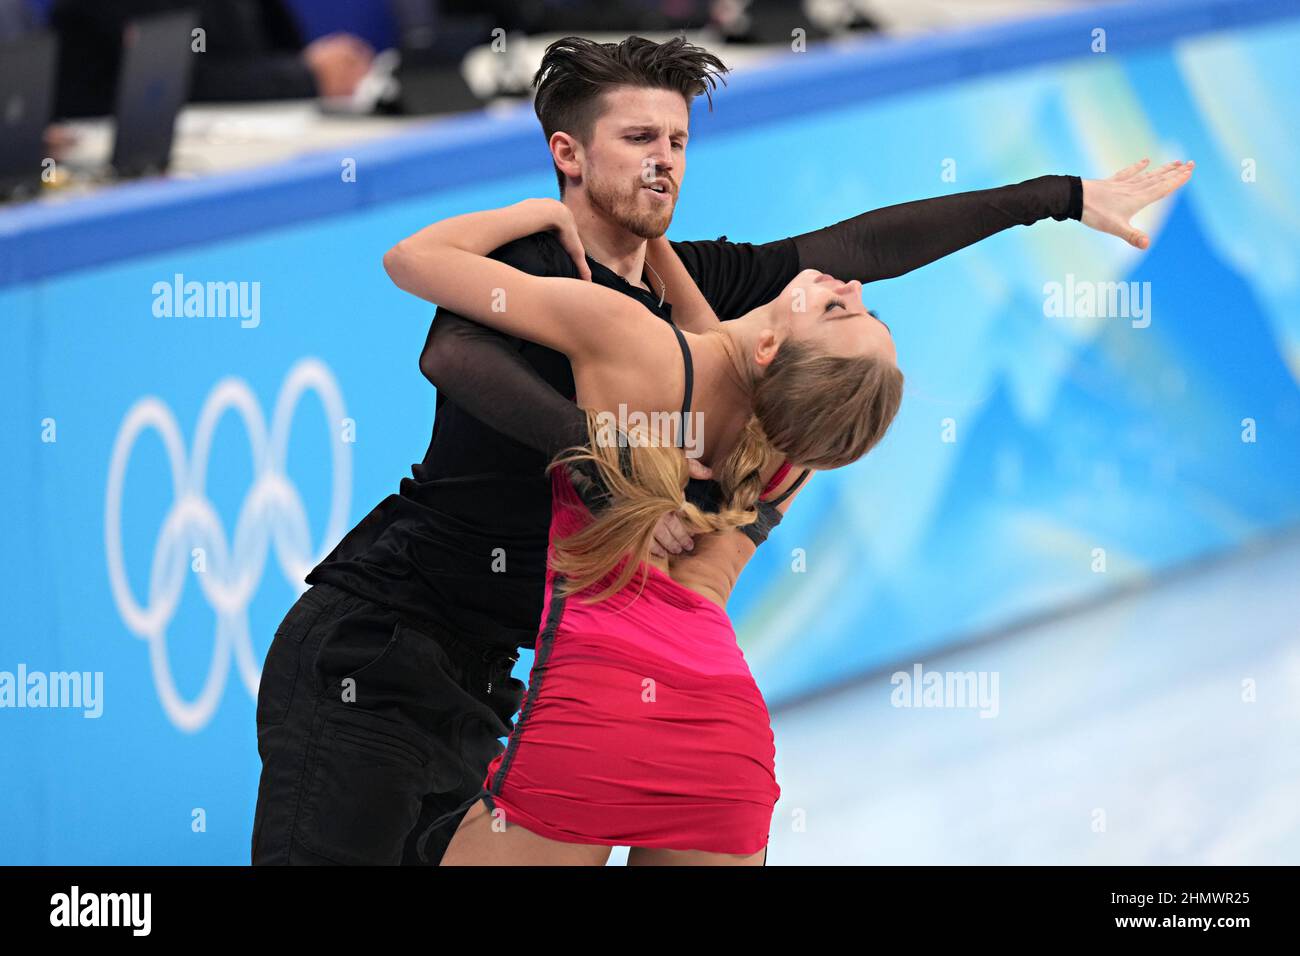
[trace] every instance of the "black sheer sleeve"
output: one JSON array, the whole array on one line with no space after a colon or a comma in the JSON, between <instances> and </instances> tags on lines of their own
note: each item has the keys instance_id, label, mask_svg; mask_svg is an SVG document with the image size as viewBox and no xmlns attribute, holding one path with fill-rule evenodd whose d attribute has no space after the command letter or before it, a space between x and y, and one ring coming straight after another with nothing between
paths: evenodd
<instances>
[{"instance_id":1,"label":"black sheer sleeve","mask_svg":"<svg viewBox=\"0 0 1300 956\"><path fill-rule=\"evenodd\" d=\"M587 441L586 414L570 399L557 392L519 352L520 341L440 308L436 314L420 359L421 373L448 399L491 428L551 458L564 449Z\"/></svg>"},{"instance_id":2,"label":"black sheer sleeve","mask_svg":"<svg viewBox=\"0 0 1300 956\"><path fill-rule=\"evenodd\" d=\"M586 414L568 397L556 390L522 354L523 341L489 328L440 307L436 312L418 363L423 374L443 396L486 425L550 458L566 448L586 442ZM496 249L490 256L533 274L572 274L572 265L554 262L548 246L529 236Z\"/></svg>"},{"instance_id":3,"label":"black sheer sleeve","mask_svg":"<svg viewBox=\"0 0 1300 956\"><path fill-rule=\"evenodd\" d=\"M1002 187L914 201L867 212L813 232L760 244L729 241L725 235L714 241L671 242L674 249L720 320L733 319L774 298L802 269L815 268L843 279L866 282L898 276L948 255L1016 224L1027 225L1050 216L1057 220L1082 218L1082 184L1079 177L1049 175Z\"/></svg>"},{"instance_id":4,"label":"black sheer sleeve","mask_svg":"<svg viewBox=\"0 0 1300 956\"><path fill-rule=\"evenodd\" d=\"M799 269L815 268L845 280L866 282L899 276L948 255L1015 225L1028 225L1050 216L1057 221L1082 218L1082 182L1079 177L1046 175L1012 185L904 203L871 211L819 230L793 237L798 253Z\"/></svg>"}]
</instances>

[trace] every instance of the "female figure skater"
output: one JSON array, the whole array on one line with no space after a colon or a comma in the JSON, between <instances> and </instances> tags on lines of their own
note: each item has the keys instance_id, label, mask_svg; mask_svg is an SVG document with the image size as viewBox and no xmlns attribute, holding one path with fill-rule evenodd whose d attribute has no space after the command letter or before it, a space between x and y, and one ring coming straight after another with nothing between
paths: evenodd
<instances>
[{"instance_id":1,"label":"female figure skater","mask_svg":"<svg viewBox=\"0 0 1300 956\"><path fill-rule=\"evenodd\" d=\"M902 380L889 330L861 307L861 287L809 269L798 274L774 300L725 325L718 322L664 239L651 252L674 291L674 318L704 332L681 332L623 294L582 280L533 276L488 258L488 253L514 238L553 228L585 278L590 276L571 212L557 200L538 199L441 221L402 241L385 255L384 265L397 286L482 323L563 352L572 364L578 403L587 410L589 445L560 456L552 466L553 512L547 594L529 690L507 748L496 760L443 859L448 864L604 864L611 846L628 845L630 863L762 864L777 788L770 718L723 609L733 582L670 571L666 561L651 557L652 532L663 515L679 511L689 533L721 531L753 523L760 496L793 491L809 470L841 467L861 457L883 437L901 402ZM705 431L701 456L723 490L716 513L686 501L685 436ZM618 435L601 414L622 411L619 421L673 411L671 436L635 425Z\"/></svg>"}]
</instances>

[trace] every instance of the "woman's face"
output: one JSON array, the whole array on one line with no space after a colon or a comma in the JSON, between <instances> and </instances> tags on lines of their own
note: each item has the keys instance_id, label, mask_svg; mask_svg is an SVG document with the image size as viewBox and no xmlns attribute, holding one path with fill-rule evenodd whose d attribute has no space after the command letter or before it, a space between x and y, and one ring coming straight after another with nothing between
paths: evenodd
<instances>
[{"instance_id":1,"label":"woman's face","mask_svg":"<svg viewBox=\"0 0 1300 956\"><path fill-rule=\"evenodd\" d=\"M845 282L815 269L806 269L799 273L772 303L771 338L765 338L766 332L760 335L760 353L766 344L774 355L781 342L787 337L814 344L827 353L841 356L876 355L896 365L897 357L891 333L886 325L866 310L862 303L862 284L856 280ZM766 361L760 354L759 362L766 365Z\"/></svg>"}]
</instances>

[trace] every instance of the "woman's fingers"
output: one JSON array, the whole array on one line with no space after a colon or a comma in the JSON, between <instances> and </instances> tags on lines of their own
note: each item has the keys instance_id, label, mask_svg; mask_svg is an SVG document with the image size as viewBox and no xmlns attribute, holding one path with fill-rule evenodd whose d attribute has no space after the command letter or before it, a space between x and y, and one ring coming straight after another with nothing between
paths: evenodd
<instances>
[{"instance_id":1,"label":"woman's fingers","mask_svg":"<svg viewBox=\"0 0 1300 956\"><path fill-rule=\"evenodd\" d=\"M664 523L678 546L677 551L693 549L693 538L682 523L678 514L674 512L666 516Z\"/></svg>"},{"instance_id":2,"label":"woman's fingers","mask_svg":"<svg viewBox=\"0 0 1300 956\"><path fill-rule=\"evenodd\" d=\"M1184 185L1190 179L1195 163L1180 163L1170 168L1162 174L1154 177L1149 182L1144 184L1143 199L1147 202L1152 202L1170 193Z\"/></svg>"},{"instance_id":3,"label":"woman's fingers","mask_svg":"<svg viewBox=\"0 0 1300 956\"><path fill-rule=\"evenodd\" d=\"M586 260L585 250L574 225L570 222L561 222L557 227L557 235L563 247L575 263L580 279L587 281L591 281L591 272Z\"/></svg>"},{"instance_id":4,"label":"woman's fingers","mask_svg":"<svg viewBox=\"0 0 1300 956\"><path fill-rule=\"evenodd\" d=\"M676 546L671 533L667 528L663 518L655 527L651 548L651 553L659 557L667 557L669 552L678 553L680 548Z\"/></svg>"},{"instance_id":5,"label":"woman's fingers","mask_svg":"<svg viewBox=\"0 0 1300 956\"><path fill-rule=\"evenodd\" d=\"M575 224L571 211L558 200L551 200L548 204L551 226L562 246L575 264L579 278L585 281L591 281L591 272L586 260L585 250Z\"/></svg>"},{"instance_id":6,"label":"woman's fingers","mask_svg":"<svg viewBox=\"0 0 1300 956\"><path fill-rule=\"evenodd\" d=\"M1133 177L1145 167L1149 163L1149 159L1144 158L1118 172L1111 177L1112 181L1124 181Z\"/></svg>"},{"instance_id":7,"label":"woman's fingers","mask_svg":"<svg viewBox=\"0 0 1300 956\"><path fill-rule=\"evenodd\" d=\"M1143 186L1169 175L1176 174L1193 164L1180 160L1170 161L1155 169L1146 169L1150 161L1145 159L1119 172L1111 180L1115 182L1123 182Z\"/></svg>"},{"instance_id":8,"label":"woman's fingers","mask_svg":"<svg viewBox=\"0 0 1300 956\"><path fill-rule=\"evenodd\" d=\"M1165 164L1157 169L1135 178L1136 183L1140 185L1146 185L1181 175L1193 167L1195 163L1176 160Z\"/></svg>"},{"instance_id":9,"label":"woman's fingers","mask_svg":"<svg viewBox=\"0 0 1300 956\"><path fill-rule=\"evenodd\" d=\"M578 270L580 278L585 281L591 281L592 277L591 271L586 259L585 249L577 232L575 227L572 233L572 247L571 252Z\"/></svg>"},{"instance_id":10,"label":"woman's fingers","mask_svg":"<svg viewBox=\"0 0 1300 956\"><path fill-rule=\"evenodd\" d=\"M1149 173L1145 179L1150 180L1159 180L1169 176L1179 174L1184 167L1183 161L1179 160L1164 164L1158 169Z\"/></svg>"}]
</instances>

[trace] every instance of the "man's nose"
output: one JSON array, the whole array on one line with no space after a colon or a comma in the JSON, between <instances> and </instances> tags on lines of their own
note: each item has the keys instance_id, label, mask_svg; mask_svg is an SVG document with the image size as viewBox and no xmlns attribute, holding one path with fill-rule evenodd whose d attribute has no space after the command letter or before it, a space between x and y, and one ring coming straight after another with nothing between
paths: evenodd
<instances>
[{"instance_id":1,"label":"man's nose","mask_svg":"<svg viewBox=\"0 0 1300 956\"><path fill-rule=\"evenodd\" d=\"M673 152L670 139L666 138L662 138L655 141L652 157L657 164L662 168L667 169L671 169L673 165Z\"/></svg>"},{"instance_id":2,"label":"man's nose","mask_svg":"<svg viewBox=\"0 0 1300 956\"><path fill-rule=\"evenodd\" d=\"M645 181L650 182L661 177L672 178L668 175L673 171L672 161L663 162L656 156L649 156L642 162L642 177Z\"/></svg>"}]
</instances>

